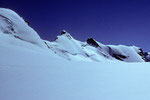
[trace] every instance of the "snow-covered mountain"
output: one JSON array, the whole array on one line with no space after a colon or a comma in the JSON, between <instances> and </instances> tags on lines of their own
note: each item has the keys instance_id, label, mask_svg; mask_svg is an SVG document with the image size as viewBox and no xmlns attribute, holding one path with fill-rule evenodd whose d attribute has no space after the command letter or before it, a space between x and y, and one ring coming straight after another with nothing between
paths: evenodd
<instances>
[{"instance_id":1,"label":"snow-covered mountain","mask_svg":"<svg viewBox=\"0 0 150 100\"><path fill-rule=\"evenodd\" d=\"M46 41L45 42L50 49L54 52L60 56L69 60L73 59L95 61L117 61L134 62L141 62L145 61L145 57L143 51L139 47L133 46L128 46L120 45L116 46L112 45L105 45L101 43L100 43L95 40L91 38L87 39L87 41L86 42L82 42L75 39L68 33L64 31L63 31L61 35L57 37L57 39L56 40L52 42Z\"/></svg>"},{"instance_id":2,"label":"snow-covered mountain","mask_svg":"<svg viewBox=\"0 0 150 100\"><path fill-rule=\"evenodd\" d=\"M144 63L150 60L150 53L144 52L141 48L134 46L127 46L121 45L117 46L111 45L106 45L102 44L91 38L88 38L86 42L82 42L75 39L68 33L66 31L62 31L61 35L58 36L56 40L52 42L41 39L37 32L30 27L23 19L13 11L8 9L0 8L0 100L142 100L140 99L149 100L150 98L150 89L149 91L150 83L149 77L150 75L150 63ZM126 62L135 62L133 63L124 63Z\"/></svg>"},{"instance_id":3,"label":"snow-covered mountain","mask_svg":"<svg viewBox=\"0 0 150 100\"><path fill-rule=\"evenodd\" d=\"M147 53L143 53L142 49L138 47L134 46L127 46L121 45L117 46L111 45L106 45L102 44L91 38L89 38L86 42L82 42L75 39L68 33L66 31L62 31L61 35L57 37L56 41L51 42L44 40L41 39L37 32L33 29L18 15L13 11L8 9L0 8L0 40L1 44L0 45L7 46L16 46L22 48L26 48L37 51L41 50L44 52L49 52L54 53L54 55L70 60L74 60L91 61L116 61L135 62L140 62L149 61L149 54Z\"/></svg>"}]
</instances>

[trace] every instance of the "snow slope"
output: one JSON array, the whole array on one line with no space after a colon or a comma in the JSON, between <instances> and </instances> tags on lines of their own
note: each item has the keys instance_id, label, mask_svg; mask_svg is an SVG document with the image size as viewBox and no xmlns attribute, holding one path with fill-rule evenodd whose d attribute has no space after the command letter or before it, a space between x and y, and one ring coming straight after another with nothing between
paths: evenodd
<instances>
[{"instance_id":1,"label":"snow slope","mask_svg":"<svg viewBox=\"0 0 150 100\"><path fill-rule=\"evenodd\" d=\"M1 57L0 64L0 96L1 100L142 100L140 99L146 100L150 100L150 82L149 78L150 74L150 63L135 63L113 62L100 62L70 61L63 59L57 58L53 56L49 56L44 53L34 52L32 51L13 48L8 48L2 47L4 48L0 48L0 53Z\"/></svg>"},{"instance_id":2,"label":"snow slope","mask_svg":"<svg viewBox=\"0 0 150 100\"><path fill-rule=\"evenodd\" d=\"M144 53L142 50L137 47L133 46L122 46L104 45L98 42L93 39L88 39L87 42L83 42L76 40L68 33L63 31L63 34L57 37L55 41L51 42L41 39L39 35L29 26L25 22L25 21L14 12L8 9L0 8L0 100L142 100L150 100L150 82L149 78L150 74L150 63L144 62L146 58L145 57L149 58L149 54ZM127 62L137 62L135 63L125 63Z\"/></svg>"}]
</instances>

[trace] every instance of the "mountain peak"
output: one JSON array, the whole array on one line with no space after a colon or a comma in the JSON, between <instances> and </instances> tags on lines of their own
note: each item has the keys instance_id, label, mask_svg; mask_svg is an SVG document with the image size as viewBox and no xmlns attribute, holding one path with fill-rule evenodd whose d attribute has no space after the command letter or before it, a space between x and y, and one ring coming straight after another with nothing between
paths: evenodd
<instances>
[{"instance_id":1,"label":"mountain peak","mask_svg":"<svg viewBox=\"0 0 150 100\"><path fill-rule=\"evenodd\" d=\"M66 31L66 30L62 30L61 35L68 33Z\"/></svg>"},{"instance_id":2,"label":"mountain peak","mask_svg":"<svg viewBox=\"0 0 150 100\"><path fill-rule=\"evenodd\" d=\"M72 39L72 37L66 30L62 30L61 35L56 37L58 38L57 39L61 37L64 37L68 39Z\"/></svg>"}]
</instances>

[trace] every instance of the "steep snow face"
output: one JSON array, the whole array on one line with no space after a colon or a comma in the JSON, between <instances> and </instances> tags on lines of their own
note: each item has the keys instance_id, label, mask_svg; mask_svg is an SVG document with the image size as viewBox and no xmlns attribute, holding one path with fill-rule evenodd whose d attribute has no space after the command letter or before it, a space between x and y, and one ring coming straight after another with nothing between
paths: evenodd
<instances>
[{"instance_id":1,"label":"steep snow face","mask_svg":"<svg viewBox=\"0 0 150 100\"><path fill-rule=\"evenodd\" d=\"M140 51L138 47L132 46L125 46L121 45L117 46L111 45L103 45L103 44L98 42L91 38L86 41L88 42L82 42L74 39L70 34L66 32L67 33L62 32L64 33L59 36L58 36L56 40L52 42L45 41L45 42L49 47L50 49L60 56L70 60L75 59L82 60L97 61L113 61L111 60L117 61L134 62L142 62L144 61L140 55L138 54Z\"/></svg>"},{"instance_id":2,"label":"steep snow face","mask_svg":"<svg viewBox=\"0 0 150 100\"><path fill-rule=\"evenodd\" d=\"M41 47L44 48L46 48L46 46L37 33L38 32L36 32L29 26L28 25L22 18L13 11L8 9L2 8L0 8L0 38L3 38L3 41L5 37L11 38L10 40L14 41L15 42L16 40L17 39L13 39L16 38L21 40L27 42L28 42ZM17 45L18 43L18 42L16 43ZM4 41L7 42L9 41ZM13 38L11 37L15 37Z\"/></svg>"}]
</instances>

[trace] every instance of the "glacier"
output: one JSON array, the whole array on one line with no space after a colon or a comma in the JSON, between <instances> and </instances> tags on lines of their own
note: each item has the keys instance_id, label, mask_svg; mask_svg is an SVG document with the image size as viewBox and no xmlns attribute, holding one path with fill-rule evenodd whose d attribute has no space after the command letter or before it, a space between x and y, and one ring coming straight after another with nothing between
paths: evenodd
<instances>
[{"instance_id":1,"label":"glacier","mask_svg":"<svg viewBox=\"0 0 150 100\"><path fill-rule=\"evenodd\" d=\"M9 9L4 8L0 8L0 99L3 100L142 100L140 99L149 100L150 98L150 89L149 91L150 83L149 79L150 73L150 67L149 58L149 52L144 52L141 48L134 46L116 45L105 45L91 38L87 39L87 42L82 42L73 38L69 33L63 30L61 34L57 37L55 41L49 41L41 39L37 32L33 29L25 22L23 18L13 11Z\"/></svg>"}]
</instances>

